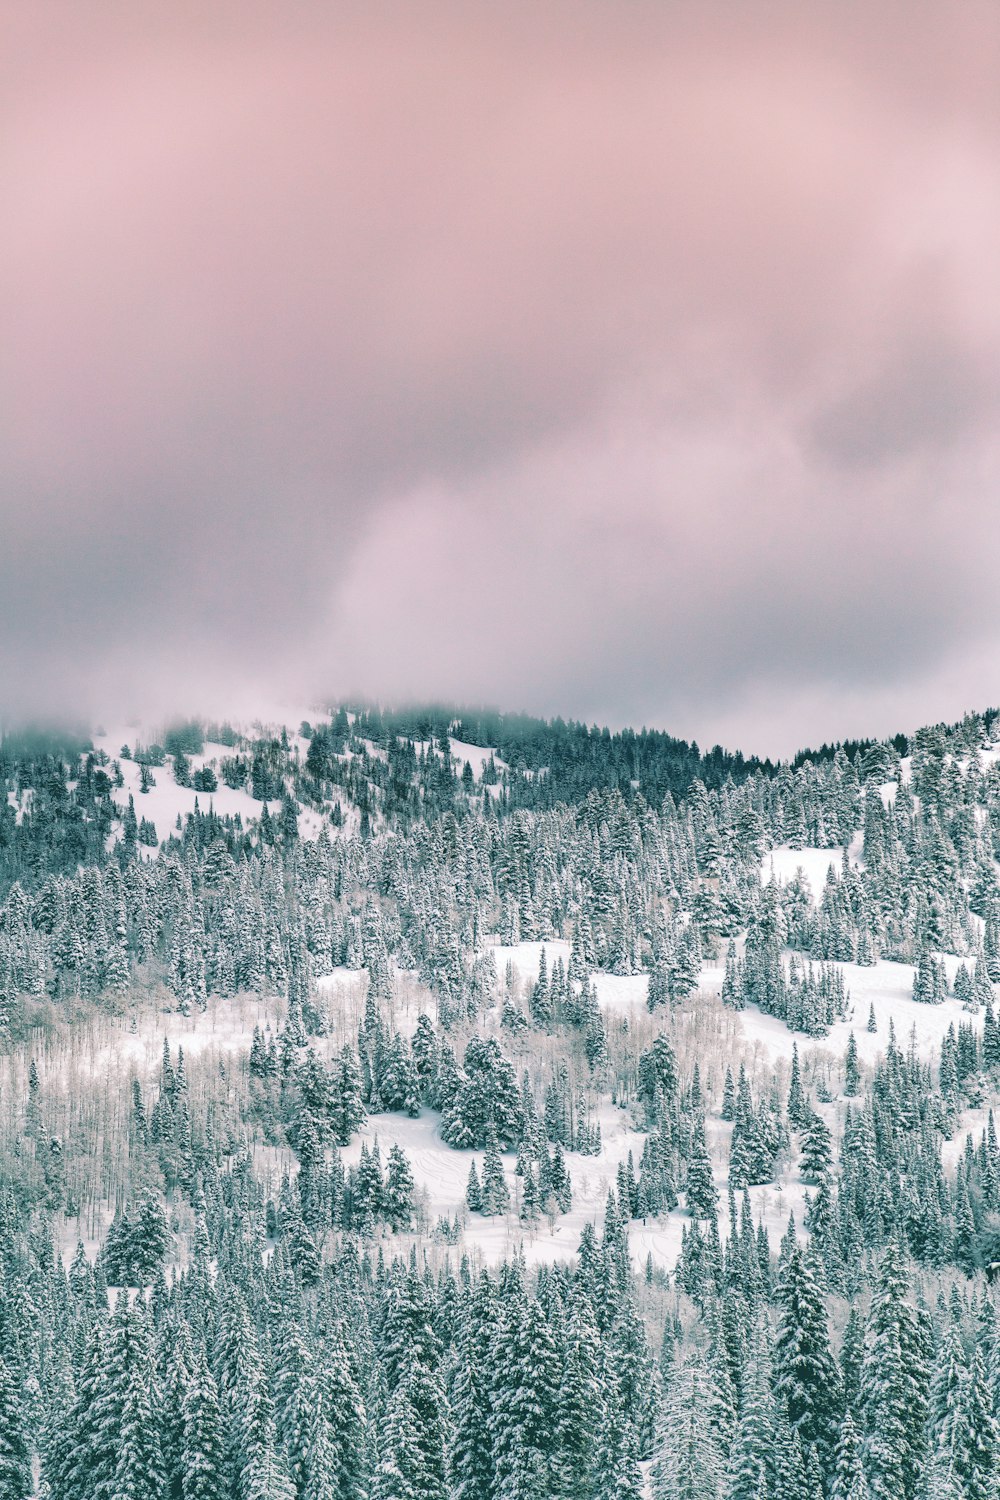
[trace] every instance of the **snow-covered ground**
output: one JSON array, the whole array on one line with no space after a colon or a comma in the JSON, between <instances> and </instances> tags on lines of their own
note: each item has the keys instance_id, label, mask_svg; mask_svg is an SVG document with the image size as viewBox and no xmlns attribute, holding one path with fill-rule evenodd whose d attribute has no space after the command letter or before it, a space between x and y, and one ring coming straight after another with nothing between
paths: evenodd
<instances>
[{"instance_id":1,"label":"snow-covered ground","mask_svg":"<svg viewBox=\"0 0 1000 1500\"><path fill-rule=\"evenodd\" d=\"M764 1014L752 1007L739 1013L743 1034L751 1045L760 1044L772 1057L790 1056L793 1042L797 1042L800 1053L815 1047L842 1057L852 1030L855 1036L861 1061L871 1064L886 1049L891 1021L898 1045L905 1051L914 1036L919 1056L928 1057L939 1054L941 1042L949 1027L965 1021L981 1029L983 1017L968 1014L959 1001L950 998L938 1005L925 1005L912 1001L913 966L882 960L870 968L847 962L836 965L843 973L849 997L847 1019L834 1024L825 1038L815 1040L791 1033L781 1020ZM945 964L951 979L960 960L945 955ZM875 1009L876 1033L866 1031L870 1006Z\"/></svg>"},{"instance_id":2,"label":"snow-covered ground","mask_svg":"<svg viewBox=\"0 0 1000 1500\"><path fill-rule=\"evenodd\" d=\"M761 881L765 884L773 877L777 884L784 886L793 881L800 869L808 881L813 901L818 904L831 867L838 875L843 865L843 850L839 848L825 848L807 847L795 849L781 844L764 854L761 865ZM861 867L861 835L856 835L849 846L848 857L852 867Z\"/></svg>"},{"instance_id":3,"label":"snow-covered ground","mask_svg":"<svg viewBox=\"0 0 1000 1500\"><path fill-rule=\"evenodd\" d=\"M177 785L169 757L163 766L151 768L156 784L144 793L141 789L141 771L138 762L118 757L121 742L109 753L120 759L124 786L112 790L113 801L123 810L127 809L129 796L133 796L136 818L152 821L161 842L176 832L178 817L182 823L194 812L196 803L204 813L211 808L221 817L239 815L245 825L260 818L264 806L246 791L230 789L220 778L218 788L211 793ZM219 760L233 752L224 746L207 744L202 754L189 757L193 773L209 764L218 772ZM268 803L270 812L275 816L280 810L280 799Z\"/></svg>"},{"instance_id":4,"label":"snow-covered ground","mask_svg":"<svg viewBox=\"0 0 1000 1500\"><path fill-rule=\"evenodd\" d=\"M477 782L481 780L483 770L492 755L497 774L508 768L505 763L498 757L494 748L474 745L450 737L451 754L458 762L460 767L468 761Z\"/></svg>"},{"instance_id":5,"label":"snow-covered ground","mask_svg":"<svg viewBox=\"0 0 1000 1500\"><path fill-rule=\"evenodd\" d=\"M603 1148L599 1158L566 1153L574 1187L571 1213L528 1226L517 1215L520 1193L513 1152L504 1157L513 1206L507 1216L488 1218L466 1212L465 1192L471 1160L482 1168L482 1152L454 1150L441 1139L438 1116L425 1108L415 1120L399 1113L372 1117L343 1154L347 1164L357 1161L362 1143L379 1142L383 1163L393 1143L405 1150L432 1227L439 1218L463 1217L462 1248L490 1263L521 1249L531 1263L572 1257L586 1221L600 1226L608 1193L615 1185L618 1167L631 1154L637 1172L645 1139L628 1111L605 1100L598 1110ZM872 1065L887 1043L890 1019L904 1049L913 1031L921 1055L935 1054L949 1025L971 1019L956 1000L930 1007L912 1002L912 968L886 961L869 968L843 964L853 1012L819 1041L794 1034L779 1020L751 1008L737 1013L720 1007L716 998L723 972L717 964L704 969L701 1001L694 996L678 1017L680 1047L687 1020L696 1053L710 1085L717 1090L719 1069L744 1059L756 1081L778 1066L785 1078L794 1043L806 1069L814 1061L839 1063L853 1029L862 1063ZM187 1016L151 1008L136 1019L96 1020L88 1030L74 1034L72 1067L64 1071L67 1090L96 1077L123 1085L132 1075L152 1084L160 1067L165 1038L175 1058L180 1047L189 1061L214 1067L249 1049L254 1025L278 1032L285 1004L275 997L243 996L210 1000L206 1010ZM363 1012L367 981L363 971L339 969L316 980L331 1016L331 1033L316 1044L327 1056L354 1037ZM750 1196L755 1218L779 1237L792 1211L800 1227L810 1189L803 1184L792 1161L776 1184L752 1188ZM682 1207L661 1218L629 1226L630 1243L638 1266L650 1255L659 1268L673 1270L687 1218ZM635 1027L657 1025L645 1009L646 976L595 974L601 1007ZM492 946L501 983L508 961L522 983L535 978L543 946L550 966L570 951L563 941ZM389 1023L410 1035L422 1010L433 1012L433 999L414 974L397 971ZM720 1234L725 1238L729 1127L710 1109L706 1129L720 1196ZM986 1112L970 1112L949 1152L958 1153L966 1129L982 1129ZM273 1152L275 1181L295 1164L290 1153ZM821 1107L836 1135L840 1103ZM75 1243L78 1226L67 1224L67 1254ZM877 1033L866 1031L869 1005L874 1005Z\"/></svg>"},{"instance_id":6,"label":"snow-covered ground","mask_svg":"<svg viewBox=\"0 0 1000 1500\"><path fill-rule=\"evenodd\" d=\"M161 731L134 724L117 726L94 737L94 745L120 764L124 785L111 791L116 806L124 812L132 795L137 819L153 823L159 842L171 837L198 806L203 813L212 808L220 817L240 817L245 826L260 819L265 805L244 789L232 789L223 782L220 767L223 759L235 753L230 746L206 741L201 753L188 756L192 774L209 765L215 772L219 784L214 792L203 792L179 785L174 777L172 757L167 756L163 765L151 769L155 783L146 793L141 790L141 769L133 757L137 745L146 747ZM292 723L241 725L233 728L286 735L292 759L304 760L309 742L298 734L298 720ZM299 813L299 831L304 838L316 838L324 827L330 832L332 825L320 811L303 807ZM281 799L272 799L266 804L272 817L280 813ZM345 796L340 798L348 826L352 815ZM156 851L143 845L142 853L150 858ZM316 713L303 715L312 722L317 721ZM127 758L120 753L126 745L131 753ZM112 842L120 838L120 829L112 835Z\"/></svg>"},{"instance_id":7,"label":"snow-covered ground","mask_svg":"<svg viewBox=\"0 0 1000 1500\"><path fill-rule=\"evenodd\" d=\"M814 901L818 900L827 879L829 868L839 871L842 863L842 851L838 849L822 849L809 847L794 849L788 846L777 846L764 855L761 867L761 879L765 884L773 877L779 885L786 885L792 881L800 869L808 881Z\"/></svg>"},{"instance_id":8,"label":"snow-covered ground","mask_svg":"<svg viewBox=\"0 0 1000 1500\"><path fill-rule=\"evenodd\" d=\"M564 964L568 964L570 952L569 942L559 939L551 939L543 942L522 942L515 945L505 945L490 941L485 945L492 950L498 976L502 981L508 964L512 964L515 974L524 982L534 983L538 977L542 950L545 950L548 969L550 976L556 960L561 958Z\"/></svg>"},{"instance_id":9,"label":"snow-covered ground","mask_svg":"<svg viewBox=\"0 0 1000 1500\"><path fill-rule=\"evenodd\" d=\"M948 999L939 1005L924 1005L912 1000L914 966L882 960L870 967L847 962L835 966L842 971L848 996L847 1018L834 1024L824 1038L818 1040L790 1031L783 1021L751 1007L734 1015L749 1048L764 1051L770 1058L791 1057L793 1043L802 1051L817 1047L842 1057L850 1032L854 1032L861 1060L870 1064L885 1050L891 1021L899 1046L905 1049L915 1031L917 1050L923 1056L936 1055L949 1026L966 1022L981 1028L982 1016L970 1015L958 1000ZM511 946L489 943L501 981L508 963L523 983L537 980L541 951L545 949L549 973L558 957L568 962L569 944L561 939L544 942L524 942ZM649 975L620 976L598 971L592 975L602 1009L613 1011L645 1010ZM702 968L699 988L705 994L718 995L725 973L720 963L706 963ZM942 955L951 982L961 960L953 955ZM869 1008L874 1007L876 1032L867 1032Z\"/></svg>"},{"instance_id":10,"label":"snow-covered ground","mask_svg":"<svg viewBox=\"0 0 1000 1500\"><path fill-rule=\"evenodd\" d=\"M600 1158L566 1152L566 1163L572 1177L573 1205L570 1213L528 1225L519 1220L520 1181L515 1172L516 1155L512 1151L503 1157L512 1206L509 1214L489 1218L466 1211L465 1192L472 1160L482 1171L483 1152L450 1148L440 1137L438 1116L424 1109L416 1120L397 1114L372 1117L342 1154L347 1165L359 1160L362 1141L370 1147L377 1138L383 1162L392 1144L399 1144L409 1159L417 1189L427 1195L432 1223L438 1218L466 1214L462 1246L488 1262L500 1261L521 1248L528 1262L549 1262L574 1256L585 1222L601 1223L608 1193L615 1185L618 1166L632 1151L637 1172L645 1136L630 1128L626 1112L608 1104L598 1113L604 1146Z\"/></svg>"}]
</instances>

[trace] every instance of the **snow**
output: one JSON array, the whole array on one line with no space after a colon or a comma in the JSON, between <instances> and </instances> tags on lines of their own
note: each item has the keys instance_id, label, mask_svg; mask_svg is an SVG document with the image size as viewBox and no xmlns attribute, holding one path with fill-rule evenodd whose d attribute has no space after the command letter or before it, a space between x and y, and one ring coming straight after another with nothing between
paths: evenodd
<instances>
[{"instance_id":1,"label":"snow","mask_svg":"<svg viewBox=\"0 0 1000 1500\"><path fill-rule=\"evenodd\" d=\"M200 792L177 784L169 761L163 766L151 768L156 784L146 793L141 792L140 768L137 762L121 760L123 786L112 790L113 801L124 811L132 794L137 819L146 819L154 824L160 843L176 831L177 816L183 821L195 811L195 803L206 814L211 808L221 817L240 816L245 825L260 818L264 805L245 791L228 788L221 780L215 792ZM192 769L200 769L203 764L211 762L211 756L191 757ZM279 799L267 804L272 815L277 815L282 807Z\"/></svg>"},{"instance_id":2,"label":"snow","mask_svg":"<svg viewBox=\"0 0 1000 1500\"><path fill-rule=\"evenodd\" d=\"M848 1014L845 1020L835 1023L824 1038L814 1039L789 1031L782 1020L762 1013L755 1006L736 1013L749 1046L762 1049L769 1058L790 1057L793 1043L797 1043L800 1053L816 1049L842 1057L853 1030L861 1062L873 1064L887 1046L890 1022L894 1025L897 1044L905 1051L914 1031L918 1055L927 1058L937 1055L949 1026L970 1022L981 1030L982 1017L969 1014L958 999L950 998L938 1005L926 1005L912 1000L914 966L882 960L870 968L847 962L835 966L842 971L848 995ZM951 981L960 959L946 954L943 959ZM870 1006L874 1008L877 1030L874 1034L866 1030Z\"/></svg>"},{"instance_id":3,"label":"snow","mask_svg":"<svg viewBox=\"0 0 1000 1500\"><path fill-rule=\"evenodd\" d=\"M628 1011L636 1007L646 1008L649 979L648 973L622 976L595 970L592 977L599 1004L603 1010L614 1011Z\"/></svg>"},{"instance_id":4,"label":"snow","mask_svg":"<svg viewBox=\"0 0 1000 1500\"><path fill-rule=\"evenodd\" d=\"M604 1140L600 1157L565 1154L574 1187L571 1213L525 1226L517 1215L520 1190L513 1152L503 1158L513 1206L508 1215L488 1218L466 1211L465 1192L471 1160L482 1169L483 1151L456 1151L441 1140L439 1116L424 1108L415 1120L397 1113L372 1117L342 1154L347 1165L357 1162L362 1144L378 1141L384 1162L393 1143L406 1152L419 1194L426 1197L431 1230L439 1216L461 1219L461 1248L488 1263L522 1251L529 1264L573 1257L585 1222L601 1223L608 1193L616 1184L617 1168L632 1154L637 1172L645 1138L628 1111L605 1100L596 1111ZM920 1056L935 1057L950 1026L983 1023L952 998L935 1007L912 1001L913 966L882 961L871 967L839 963L848 993L848 1015L819 1040L791 1032L783 1022L752 1007L738 1013L722 1007L718 999L724 972L718 961L703 965L698 992L673 1019L681 1031L690 1024L705 1078L746 1057L756 1088L769 1069L786 1070L796 1043L803 1063L842 1060L852 1030L862 1066L872 1067L885 1050L891 1022L900 1048L908 1048L912 1032ZM134 1075L152 1078L159 1069L165 1036L173 1052L211 1066L248 1050L255 1025L278 1031L285 1005L279 999L245 996L211 1000L206 1011L187 1016L150 1009L135 1022L103 1019L74 1038L72 1067L66 1075L122 1081ZM121 760L124 785L112 793L121 810L132 793L137 817L151 820L163 841L196 806L248 822L258 820L263 806L244 791L234 791L222 784L210 795L176 785L170 761L152 770L157 784L145 795L139 790L140 768L134 760ZM354 1037L363 1012L368 977L363 970L337 969L314 980L331 1016L330 1034L313 1043L326 1056ZM801 868L817 903L831 869L840 874L842 849L778 846L761 859L760 880L786 886ZM755 1221L764 1223L773 1240L783 1232L791 1211L800 1226L811 1189L802 1183L794 1156L776 1183L749 1190ZM666 1216L629 1225L630 1248L637 1266L650 1254L656 1266L673 1271L688 1218L681 1207ZM601 1009L624 1020L635 1014L647 1026L664 1024L667 1012L651 1020L646 1009L648 974L618 975L596 971L593 980ZM489 940L501 985L509 964L522 987L536 981L543 949L550 972L558 960L568 964L571 946L561 938L507 945ZM392 1002L384 1008L389 1025L409 1037L421 1013L436 1016L434 998L414 973L396 970ZM726 1188L731 1127L710 1112L705 1126L720 1198L720 1235L727 1233ZM451 738L449 747L459 766L468 760L478 781L493 750ZM966 1110L960 1130L945 1148L946 1160L956 1159L967 1132L984 1128L986 1109ZM277 1176L295 1166L290 1152L257 1146L254 1158ZM122 743L135 744L136 727L101 736L95 743L117 761ZM207 743L202 754L190 757L192 770L220 762L230 749ZM328 820L309 808L300 812L300 832L314 838ZM836 1135L843 1101L819 1107ZM854 835L847 854L853 867L861 865L861 835ZM950 982L960 959L943 954ZM305 741L290 733L293 752L304 755ZM896 782L880 788L886 803L895 795ZM874 1008L877 1032L867 1032L869 1008ZM980 752L980 762L997 758L998 752ZM909 760L903 764L903 780L909 780Z\"/></svg>"},{"instance_id":5,"label":"snow","mask_svg":"<svg viewBox=\"0 0 1000 1500\"><path fill-rule=\"evenodd\" d=\"M397 1143L408 1156L418 1194L425 1191L431 1204L431 1218L465 1216L461 1246L491 1264L522 1251L528 1263L546 1263L574 1257L585 1222L601 1223L608 1193L616 1184L617 1168L632 1151L637 1172L645 1136L631 1128L625 1111L607 1103L597 1114L602 1129L603 1147L601 1157L588 1157L567 1151L565 1161L572 1177L573 1201L571 1211L550 1221L543 1217L533 1226L519 1220L520 1180L515 1173L516 1153L510 1152L503 1155L504 1170L511 1196L511 1209L506 1215L489 1218L467 1212L465 1194L471 1161L482 1171L484 1153L480 1150L454 1150L440 1138L438 1115L424 1109L416 1120L400 1114L379 1115L370 1119L342 1154L346 1165L357 1164L363 1142L370 1148L377 1138L384 1168L389 1148ZM664 1220L658 1226L666 1245L679 1241L680 1227Z\"/></svg>"},{"instance_id":6,"label":"snow","mask_svg":"<svg viewBox=\"0 0 1000 1500\"><path fill-rule=\"evenodd\" d=\"M468 760L477 781L481 780L483 770L492 755L498 773L506 769L505 763L498 757L494 748L474 745L450 737L451 754L458 760L460 767Z\"/></svg>"},{"instance_id":7,"label":"snow","mask_svg":"<svg viewBox=\"0 0 1000 1500\"><path fill-rule=\"evenodd\" d=\"M550 939L543 942L522 942L515 945L505 945L491 942L486 945L493 953L498 976L502 982L508 963L512 964L515 972L522 981L535 982L538 977L541 951L546 950L546 960L550 976L556 958L562 958L564 965L569 963L570 943L560 939Z\"/></svg>"},{"instance_id":8,"label":"snow","mask_svg":"<svg viewBox=\"0 0 1000 1500\"><path fill-rule=\"evenodd\" d=\"M151 1076L161 1065L164 1040L168 1042L174 1055L179 1047L187 1058L225 1056L249 1051L255 1025L276 1033L281 1026L286 1006L278 997L247 994L229 998L211 997L205 1010L196 1010L186 1017L176 1011L147 1010L139 1017L97 1021L89 1028L78 1027L74 1035L74 1064L92 1076L113 1077L116 1072L126 1076Z\"/></svg>"},{"instance_id":9,"label":"snow","mask_svg":"<svg viewBox=\"0 0 1000 1500\"><path fill-rule=\"evenodd\" d=\"M261 818L264 805L243 789L232 789L223 782L219 768L222 760L234 753L232 747L207 741L201 753L188 757L192 773L211 765L220 783L214 792L200 792L188 787L179 786L174 777L172 757L166 756L164 765L150 768L156 784L146 792L141 791L141 770L136 760L121 758L120 749L126 744L134 751L136 744L144 745L149 742L149 735L135 724L95 737L94 745L120 764L124 786L112 789L112 800L123 813L127 808L129 796L133 797L137 820L146 819L154 825L159 843L177 832L177 817L183 822L194 812L196 803L203 813L213 810L220 817L240 817L245 827ZM315 808L299 808L298 820L301 837L316 839L324 827L330 832L334 831L327 817ZM302 760L308 743L285 725L265 726L257 724L256 729L275 728L278 734L286 727L290 753ZM281 809L281 799L271 799L267 804L270 815L277 816ZM340 798L345 817L350 822L350 810L344 794ZM142 852L149 857L156 852L141 845ZM120 834L114 833L110 842L116 842Z\"/></svg>"},{"instance_id":10,"label":"snow","mask_svg":"<svg viewBox=\"0 0 1000 1500\"><path fill-rule=\"evenodd\" d=\"M383 1164L393 1143L404 1149L433 1230L438 1218L460 1218L462 1250L484 1263L494 1263L521 1251L530 1265L568 1259L575 1254L585 1222L601 1226L606 1198L630 1152L637 1172L645 1138L626 1110L605 1100L597 1111L604 1145L600 1157L565 1154L574 1187L571 1213L526 1226L518 1217L519 1188L513 1152L503 1157L513 1205L507 1215L488 1218L466 1211L465 1190L472 1159L482 1169L483 1151L454 1150L441 1139L439 1116L424 1108L415 1120L399 1113L372 1117L342 1153L347 1166L358 1161L362 1143L379 1143ZM722 982L719 965L705 966L701 998L693 997L677 1019L699 1010L708 1027L700 1032L734 1066L744 1048L764 1068L786 1064L795 1041L805 1064L813 1055L842 1058L852 1025L862 1063L871 1064L884 1049L892 1018L900 1046L906 1048L914 1024L921 1053L936 1050L949 1024L969 1018L957 1001L925 1007L911 1001L912 967L883 961L872 968L842 965L853 1002L854 1018L836 1025L828 1037L817 1041L789 1032L782 1022L750 1008L739 1013L723 1009L710 993ZM72 1088L72 1076L124 1081L132 1075L152 1079L160 1066L164 1038L190 1062L210 1067L249 1049L254 1025L277 1032L285 1005L278 998L240 997L210 1000L207 1009L187 1017L150 1008L134 1022L102 1018L73 1036L73 1063L65 1082ZM331 1010L332 1032L316 1044L327 1054L351 1037L364 1008L365 971L338 969L316 981ZM800 1227L811 1188L801 1182L794 1159L777 1182L749 1190L754 1222L763 1222L774 1241L784 1232L791 1211ZM682 1205L669 1214L628 1226L633 1261L640 1269L648 1256L664 1271L674 1270L687 1217ZM567 943L539 942L494 947L501 976L508 957L522 981L536 977L543 946L550 961L568 957ZM431 998L414 974L397 971L391 1023L407 1034ZM601 1006L626 1012L631 1006L645 1011L645 976L595 975ZM706 1132L720 1197L720 1235L728 1233L727 1179L730 1126L709 1113ZM254 1152L256 1168L278 1178L295 1167L290 1152L263 1148ZM985 1111L968 1111L949 1153L958 1154L967 1129L980 1130L985 1122ZM80 1225L68 1223L64 1253L71 1254ZM878 1034L865 1031L869 1003L875 1004ZM838 1105L821 1106L836 1134Z\"/></svg>"},{"instance_id":11,"label":"snow","mask_svg":"<svg viewBox=\"0 0 1000 1500\"><path fill-rule=\"evenodd\" d=\"M326 1005L330 1028L327 1050L338 1050L346 1042L354 1042L364 1015L368 981L367 971L342 966L313 978L313 983ZM380 1010L388 1025L405 1037L412 1037L421 1014L426 1014L434 1021L437 1015L437 1000L414 970L403 970L393 963L393 992L391 1000L380 1002Z\"/></svg>"},{"instance_id":12,"label":"snow","mask_svg":"<svg viewBox=\"0 0 1000 1500\"><path fill-rule=\"evenodd\" d=\"M596 1114L602 1128L603 1150L600 1158L565 1153L573 1184L572 1212L528 1226L519 1220L520 1181L515 1172L516 1154L505 1153L503 1160L513 1205L508 1215L488 1218L466 1211L465 1190L472 1159L482 1169L483 1151L453 1150L441 1139L439 1115L424 1108L415 1120L400 1113L373 1116L342 1152L345 1165L357 1164L362 1144L378 1141L384 1166L391 1145L398 1144L408 1157L418 1193L426 1193L432 1229L438 1217L464 1216L463 1248L491 1264L521 1250L530 1264L572 1258L585 1222L601 1223L607 1194L615 1185L618 1166L632 1151L637 1171L645 1136L633 1129L626 1111L606 1102ZM183 1049L192 1088L197 1086L197 1065L208 1068L249 1050L254 1027L279 1031L285 1003L273 997L240 996L228 999L210 999L207 1009L187 1016L149 1008L134 1020L99 1018L74 1030L71 1054L47 1060L46 1071L56 1066L68 1095L80 1091L81 1084L98 1077L123 1092L131 1076L140 1077L145 1088L160 1070L165 1038L174 1057ZM359 971L341 969L325 977L321 987L329 998L349 1001L352 1011L362 1003L364 986ZM284 1171L295 1170L292 1153L258 1145L253 1150L255 1169L278 1180ZM61 1252L71 1258L79 1236L94 1253L98 1240L76 1219L67 1221ZM680 1226L672 1221L646 1227L646 1237L661 1233L664 1256L679 1237ZM330 1051L339 1044L334 1038L319 1039L319 1050ZM108 1204L102 1217L109 1221L113 1206Z\"/></svg>"},{"instance_id":13,"label":"snow","mask_svg":"<svg viewBox=\"0 0 1000 1500\"><path fill-rule=\"evenodd\" d=\"M782 844L764 854L761 866L761 880L764 885L773 877L779 885L788 885L795 877L800 868L808 880L814 903L818 903L831 866L838 875L844 858L842 848L825 848L807 847L796 849ZM853 865L859 864L856 851L848 851Z\"/></svg>"},{"instance_id":14,"label":"snow","mask_svg":"<svg viewBox=\"0 0 1000 1500\"><path fill-rule=\"evenodd\" d=\"M15 825L20 825L31 805L34 795L34 788L24 788L19 795L17 791L12 790L7 793L7 803L15 812Z\"/></svg>"},{"instance_id":15,"label":"snow","mask_svg":"<svg viewBox=\"0 0 1000 1500\"><path fill-rule=\"evenodd\" d=\"M489 942L486 946L492 950L499 980L503 980L508 963L512 965L515 974L522 984L533 983L537 980L542 949L546 951L546 960L550 976L557 958L568 966L571 945L563 939L550 939L545 941L525 941L512 946ZM628 1010L636 1006L645 1008L649 977L648 973L622 976L595 969L591 975L601 1007L608 1010Z\"/></svg>"}]
</instances>

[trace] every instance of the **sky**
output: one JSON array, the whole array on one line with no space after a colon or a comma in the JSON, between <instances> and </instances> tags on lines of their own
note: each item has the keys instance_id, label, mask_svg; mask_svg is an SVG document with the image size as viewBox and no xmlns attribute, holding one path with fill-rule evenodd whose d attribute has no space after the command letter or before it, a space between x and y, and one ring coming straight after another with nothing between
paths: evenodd
<instances>
[{"instance_id":1,"label":"sky","mask_svg":"<svg viewBox=\"0 0 1000 1500\"><path fill-rule=\"evenodd\" d=\"M620 725L645 724L762 754L787 755L805 743L906 730L1000 701L1000 13L995 4L572 0L398 4L232 0L0 0L0 716L250 710L258 702L317 703L332 695L487 704Z\"/></svg>"}]
</instances>

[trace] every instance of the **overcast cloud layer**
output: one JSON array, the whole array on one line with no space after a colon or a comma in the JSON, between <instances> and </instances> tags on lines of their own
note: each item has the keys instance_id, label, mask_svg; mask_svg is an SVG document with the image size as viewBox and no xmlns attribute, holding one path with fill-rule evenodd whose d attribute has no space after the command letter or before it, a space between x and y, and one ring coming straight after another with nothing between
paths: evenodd
<instances>
[{"instance_id":1,"label":"overcast cloud layer","mask_svg":"<svg viewBox=\"0 0 1000 1500\"><path fill-rule=\"evenodd\" d=\"M785 754L804 741L905 728L1000 700L1000 9L972 4L724 6L695 3L340 5L34 2L5 9L0 98L0 696L7 711L154 709L355 691L391 699L434 696L638 724Z\"/></svg>"}]
</instances>

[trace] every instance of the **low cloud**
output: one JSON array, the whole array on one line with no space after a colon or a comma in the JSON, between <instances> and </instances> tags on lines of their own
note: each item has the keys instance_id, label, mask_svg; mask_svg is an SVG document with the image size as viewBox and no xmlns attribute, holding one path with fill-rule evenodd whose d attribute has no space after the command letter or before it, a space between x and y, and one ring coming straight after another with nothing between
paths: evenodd
<instances>
[{"instance_id":1,"label":"low cloud","mask_svg":"<svg viewBox=\"0 0 1000 1500\"><path fill-rule=\"evenodd\" d=\"M450 6L357 8L136 5L125 12L41 2L24 13L7 59L0 276L0 679L8 712L101 710L340 691L482 700L738 740L749 749L788 751L803 739L889 730L996 699L1000 322L1000 108L992 73L1000 16L974 4L947 18L934 6L768 9L768 24L703 5Z\"/></svg>"}]
</instances>

